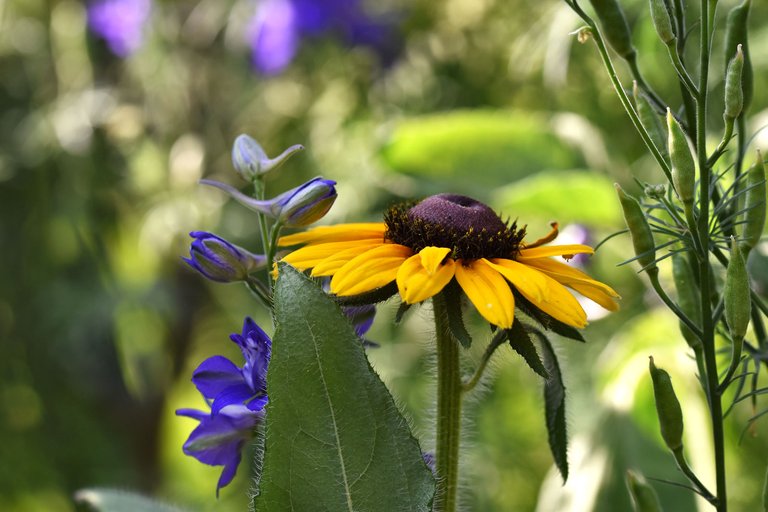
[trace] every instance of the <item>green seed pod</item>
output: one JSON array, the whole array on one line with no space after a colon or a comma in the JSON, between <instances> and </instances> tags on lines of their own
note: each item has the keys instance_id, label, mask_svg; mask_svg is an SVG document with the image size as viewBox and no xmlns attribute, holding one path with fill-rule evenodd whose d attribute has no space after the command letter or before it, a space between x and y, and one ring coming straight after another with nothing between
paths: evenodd
<instances>
[{"instance_id":1,"label":"green seed pod","mask_svg":"<svg viewBox=\"0 0 768 512\"><path fill-rule=\"evenodd\" d=\"M655 243L650 227L643 211L637 200L630 196L617 184L615 184L623 212L626 223L630 233L634 249L638 262L649 272L657 272L658 271L655 261Z\"/></svg>"},{"instance_id":2,"label":"green seed pod","mask_svg":"<svg viewBox=\"0 0 768 512\"><path fill-rule=\"evenodd\" d=\"M670 451L677 452L683 449L683 419L681 407L674 391L669 374L664 370L656 367L654 363L653 357L650 357L649 367L652 380L657 413L659 420L661 435Z\"/></svg>"},{"instance_id":3,"label":"green seed pod","mask_svg":"<svg viewBox=\"0 0 768 512\"><path fill-rule=\"evenodd\" d=\"M726 118L735 119L741 113L743 106L742 74L744 63L744 56L741 43L737 47L736 55L731 60L727 68L725 84L725 106L724 115Z\"/></svg>"},{"instance_id":4,"label":"green seed pod","mask_svg":"<svg viewBox=\"0 0 768 512\"><path fill-rule=\"evenodd\" d=\"M750 250L756 246L762 235L766 219L766 182L765 167L761 153L757 151L757 160L753 166L747 171L746 184L746 190L744 203L746 210L744 214L743 243L745 254L748 254Z\"/></svg>"},{"instance_id":5,"label":"green seed pod","mask_svg":"<svg viewBox=\"0 0 768 512\"><path fill-rule=\"evenodd\" d=\"M666 131L663 126L660 117L650 104L645 96L639 89L635 81L633 88L633 93L638 116L642 125L648 133L655 146L666 159L668 159L667 136Z\"/></svg>"},{"instance_id":6,"label":"green seed pod","mask_svg":"<svg viewBox=\"0 0 768 512\"><path fill-rule=\"evenodd\" d=\"M694 201L695 193L695 166L694 159L689 147L687 139L681 127L672 115L670 110L667 108L668 146L672 167L671 174L672 172L673 185L678 196L683 203L688 206L692 206Z\"/></svg>"},{"instance_id":7,"label":"green seed pod","mask_svg":"<svg viewBox=\"0 0 768 512\"><path fill-rule=\"evenodd\" d=\"M668 46L673 43L676 39L672 26L671 17L664 0L650 0L650 10L653 23L657 33L662 41Z\"/></svg>"},{"instance_id":8,"label":"green seed pod","mask_svg":"<svg viewBox=\"0 0 768 512\"><path fill-rule=\"evenodd\" d=\"M699 288L696 282L693 270L686 256L680 253L676 253L672 256L673 278L677 294L678 304L682 312L697 326L701 327L701 314L700 295ZM695 350L701 348L701 340L684 322L680 321L680 330L689 346Z\"/></svg>"},{"instance_id":9,"label":"green seed pod","mask_svg":"<svg viewBox=\"0 0 768 512\"><path fill-rule=\"evenodd\" d=\"M727 269L723 292L725 315L734 343L743 339L750 321L751 301L749 280L745 262L738 244L732 237L730 260Z\"/></svg>"},{"instance_id":10,"label":"green seed pod","mask_svg":"<svg viewBox=\"0 0 768 512\"><path fill-rule=\"evenodd\" d=\"M725 52L725 62L728 63L733 57L737 50L737 46L741 43L744 56L744 61L741 79L743 95L743 110L747 109L751 102L753 94L753 74L748 43L748 28L749 12L751 4L751 0L745 0L741 4L733 8L727 16L725 42L724 48Z\"/></svg>"},{"instance_id":11,"label":"green seed pod","mask_svg":"<svg viewBox=\"0 0 768 512\"><path fill-rule=\"evenodd\" d=\"M590 0L591 3L601 23L602 31L611 47L622 57L627 60L634 59L636 52L631 41L631 33L626 18L622 9L617 0Z\"/></svg>"},{"instance_id":12,"label":"green seed pod","mask_svg":"<svg viewBox=\"0 0 768 512\"><path fill-rule=\"evenodd\" d=\"M629 470L626 475L626 480L632 500L633 510L636 512L662 512L658 497L654 489L647 483L642 475L633 471Z\"/></svg>"}]
</instances>

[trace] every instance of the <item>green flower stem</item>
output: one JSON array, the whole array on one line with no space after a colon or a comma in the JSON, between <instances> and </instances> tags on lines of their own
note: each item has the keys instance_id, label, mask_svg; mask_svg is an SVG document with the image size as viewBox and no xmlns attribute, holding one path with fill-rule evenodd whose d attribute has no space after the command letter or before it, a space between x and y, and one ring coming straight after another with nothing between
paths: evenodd
<instances>
[{"instance_id":1,"label":"green flower stem","mask_svg":"<svg viewBox=\"0 0 768 512\"><path fill-rule=\"evenodd\" d=\"M692 97L698 100L700 93L687 71L680 57L679 50L674 39L667 47L673 65L682 83Z\"/></svg>"},{"instance_id":2,"label":"green flower stem","mask_svg":"<svg viewBox=\"0 0 768 512\"><path fill-rule=\"evenodd\" d=\"M734 375L741 363L741 357L743 346L743 339L732 340L732 350L731 361L726 373L722 380L718 389L719 393L723 393L729 386Z\"/></svg>"},{"instance_id":3,"label":"green flower stem","mask_svg":"<svg viewBox=\"0 0 768 512\"><path fill-rule=\"evenodd\" d=\"M601 33L593 19L586 14L574 0L567 0L568 5L579 15L589 27L591 31L604 65L617 95L624 109L646 145L667 178L671 182L671 171L669 166L657 147L656 147L648 133L642 125L617 75Z\"/></svg>"},{"instance_id":4,"label":"green flower stem","mask_svg":"<svg viewBox=\"0 0 768 512\"><path fill-rule=\"evenodd\" d=\"M265 288L263 284L259 281L250 277L249 279L245 282L248 288L255 297L263 303L263 305L271 310L272 304L269 292Z\"/></svg>"},{"instance_id":5,"label":"green flower stem","mask_svg":"<svg viewBox=\"0 0 768 512\"><path fill-rule=\"evenodd\" d=\"M702 331L670 298L662 287L659 281L659 277L658 269L650 269L646 272L653 287L659 297L664 303L690 330L700 338L702 337Z\"/></svg>"},{"instance_id":6,"label":"green flower stem","mask_svg":"<svg viewBox=\"0 0 768 512\"><path fill-rule=\"evenodd\" d=\"M458 471L462 398L462 384L459 355L459 344L451 335L448 316L447 297L442 292L433 298L433 303L436 333L437 359L437 425L436 448L436 469L438 477L438 488L435 501L440 512L455 512L457 505Z\"/></svg>"},{"instance_id":7,"label":"green flower stem","mask_svg":"<svg viewBox=\"0 0 768 512\"><path fill-rule=\"evenodd\" d=\"M684 456L682 447L679 449L672 452L679 468L691 482L702 497L714 506L717 506L717 499L698 478L688 464Z\"/></svg>"},{"instance_id":8,"label":"green flower stem","mask_svg":"<svg viewBox=\"0 0 768 512\"><path fill-rule=\"evenodd\" d=\"M270 251L274 256L274 253L270 243L269 232L266 217L263 213L257 211L257 215L262 243L263 250L267 257L267 280L269 284L268 288L271 294L274 285L272 275L273 257L270 257ZM265 185L263 180L258 178L253 181L256 199L264 200L265 196Z\"/></svg>"},{"instance_id":9,"label":"green flower stem","mask_svg":"<svg viewBox=\"0 0 768 512\"><path fill-rule=\"evenodd\" d=\"M710 246L708 223L709 224L711 175L706 148L706 128L708 80L712 24L714 9L710 12L710 0L701 0L700 21L700 73L698 89L701 93L697 102L696 135L697 156L700 171L699 190L699 233L702 249L699 260L699 272L702 315L702 339L707 378L707 391L712 428L715 462L717 501L715 506L718 512L727 512L727 500L722 402L719 387L715 345L715 327L713 322L710 298L711 289L714 284L710 279L709 245Z\"/></svg>"},{"instance_id":10,"label":"green flower stem","mask_svg":"<svg viewBox=\"0 0 768 512\"><path fill-rule=\"evenodd\" d=\"M497 348L503 344L507 339L504 331L499 328L486 349L476 370L470 379L464 382L462 386L462 392L467 393L473 390L479 382L484 372L491 357Z\"/></svg>"},{"instance_id":11,"label":"green flower stem","mask_svg":"<svg viewBox=\"0 0 768 512\"><path fill-rule=\"evenodd\" d=\"M734 119L729 117L725 117L725 125L722 139L713 153L709 158L707 162L708 166L713 166L726 150L728 144L732 138L734 126Z\"/></svg>"}]
</instances>

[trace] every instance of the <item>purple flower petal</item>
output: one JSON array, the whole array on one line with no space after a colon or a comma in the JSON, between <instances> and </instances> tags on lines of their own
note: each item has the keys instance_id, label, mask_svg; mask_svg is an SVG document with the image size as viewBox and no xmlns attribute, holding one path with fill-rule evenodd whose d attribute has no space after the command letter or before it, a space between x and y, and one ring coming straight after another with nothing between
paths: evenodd
<instances>
[{"instance_id":1,"label":"purple flower petal","mask_svg":"<svg viewBox=\"0 0 768 512\"><path fill-rule=\"evenodd\" d=\"M241 369L226 357L217 355L209 358L202 362L193 373L192 381L204 397L208 399L214 399L225 390L232 387L246 385Z\"/></svg>"},{"instance_id":2,"label":"purple flower petal","mask_svg":"<svg viewBox=\"0 0 768 512\"><path fill-rule=\"evenodd\" d=\"M225 407L232 405L243 405L255 395L254 391L244 382L240 384L231 386L222 390L213 400L211 407L211 414L215 416Z\"/></svg>"}]
</instances>

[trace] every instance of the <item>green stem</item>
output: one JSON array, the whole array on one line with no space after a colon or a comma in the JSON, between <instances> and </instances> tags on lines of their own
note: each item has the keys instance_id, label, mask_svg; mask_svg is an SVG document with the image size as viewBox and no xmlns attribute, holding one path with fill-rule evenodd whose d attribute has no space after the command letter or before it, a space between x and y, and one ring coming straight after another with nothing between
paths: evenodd
<instances>
[{"instance_id":1,"label":"green stem","mask_svg":"<svg viewBox=\"0 0 768 512\"><path fill-rule=\"evenodd\" d=\"M670 298L660 284L658 277L659 273L657 268L655 269L650 269L646 272L653 287L659 297L670 310L695 334L700 338L702 337L702 331Z\"/></svg>"},{"instance_id":2,"label":"green stem","mask_svg":"<svg viewBox=\"0 0 768 512\"><path fill-rule=\"evenodd\" d=\"M454 512L457 508L458 469L461 421L462 387L459 358L459 345L450 332L446 297L442 293L433 297L437 352L437 427L436 450L436 468L439 482L435 502L440 512Z\"/></svg>"},{"instance_id":3,"label":"green stem","mask_svg":"<svg viewBox=\"0 0 768 512\"><path fill-rule=\"evenodd\" d=\"M672 452L679 468L694 485L702 497L715 506L717 506L717 499L698 478L688 464L684 456L682 448L679 449Z\"/></svg>"},{"instance_id":4,"label":"green stem","mask_svg":"<svg viewBox=\"0 0 768 512\"><path fill-rule=\"evenodd\" d=\"M643 141L661 168L667 179L672 183L671 172L669 165L653 142L650 136L643 126L622 85L617 75L601 33L594 20L586 14L576 2L568 2L569 6L583 19L590 29L604 65L617 95L622 105L634 126L640 135Z\"/></svg>"},{"instance_id":5,"label":"green stem","mask_svg":"<svg viewBox=\"0 0 768 512\"><path fill-rule=\"evenodd\" d=\"M479 382L484 372L491 357L497 348L505 342L507 338L504 330L499 329L496 333L486 349L478 366L475 372L470 379L463 384L462 389L463 393L467 393L473 390Z\"/></svg>"},{"instance_id":6,"label":"green stem","mask_svg":"<svg viewBox=\"0 0 768 512\"><path fill-rule=\"evenodd\" d=\"M680 57L676 41L673 41L667 45L668 51L674 67L682 83L688 91L694 98L698 99L700 93L687 71Z\"/></svg>"},{"instance_id":7,"label":"green stem","mask_svg":"<svg viewBox=\"0 0 768 512\"><path fill-rule=\"evenodd\" d=\"M267 257L267 279L269 284L268 288L271 294L273 287L272 269L273 261L269 254L275 255L271 246L266 217L263 213L257 211L257 215L262 243L262 247L264 252ZM253 181L256 199L264 200L265 196L265 185L262 179L258 178Z\"/></svg>"},{"instance_id":8,"label":"green stem","mask_svg":"<svg viewBox=\"0 0 768 512\"><path fill-rule=\"evenodd\" d=\"M713 166L726 150L727 146L730 141L733 134L734 122L734 118L724 117L725 126L723 136L718 146L708 160L708 166Z\"/></svg>"},{"instance_id":9,"label":"green stem","mask_svg":"<svg viewBox=\"0 0 768 512\"><path fill-rule=\"evenodd\" d=\"M710 298L711 287L709 253L710 238L709 233L709 216L711 177L706 148L706 123L708 91L708 78L710 54L710 38L712 23L709 0L701 0L700 37L700 75L698 88L700 92L697 103L696 136L697 155L700 172L699 210L699 235L701 240L702 252L699 262L699 270L702 316L702 340L706 369L707 391L712 430L715 459L717 501L716 508L718 512L727 512L727 499L725 469L725 455L722 405L719 387L715 345L715 327L713 322Z\"/></svg>"}]
</instances>

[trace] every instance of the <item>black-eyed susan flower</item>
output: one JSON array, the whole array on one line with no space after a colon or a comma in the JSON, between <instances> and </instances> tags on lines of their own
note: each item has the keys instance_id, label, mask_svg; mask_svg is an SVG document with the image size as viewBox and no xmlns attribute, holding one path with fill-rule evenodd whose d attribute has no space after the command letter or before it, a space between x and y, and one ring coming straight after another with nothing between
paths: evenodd
<instances>
[{"instance_id":1,"label":"black-eyed susan flower","mask_svg":"<svg viewBox=\"0 0 768 512\"><path fill-rule=\"evenodd\" d=\"M548 245L558 233L555 227L548 236L530 243L525 242L525 229L504 221L485 204L461 195L441 194L429 197L416 204L397 205L388 210L382 223L358 223L319 227L280 238L279 246L305 245L283 257L284 261L301 270L311 269L312 277L331 276L330 292L338 296L352 296L368 293L396 282L401 299L408 304L419 303L438 294L454 279L484 318L492 324L507 330L513 325L516 293L551 317L572 327L581 328L587 324L586 314L569 288L610 310L617 309L618 294L610 287L553 258L594 253L593 249L582 244Z\"/></svg>"}]
</instances>

